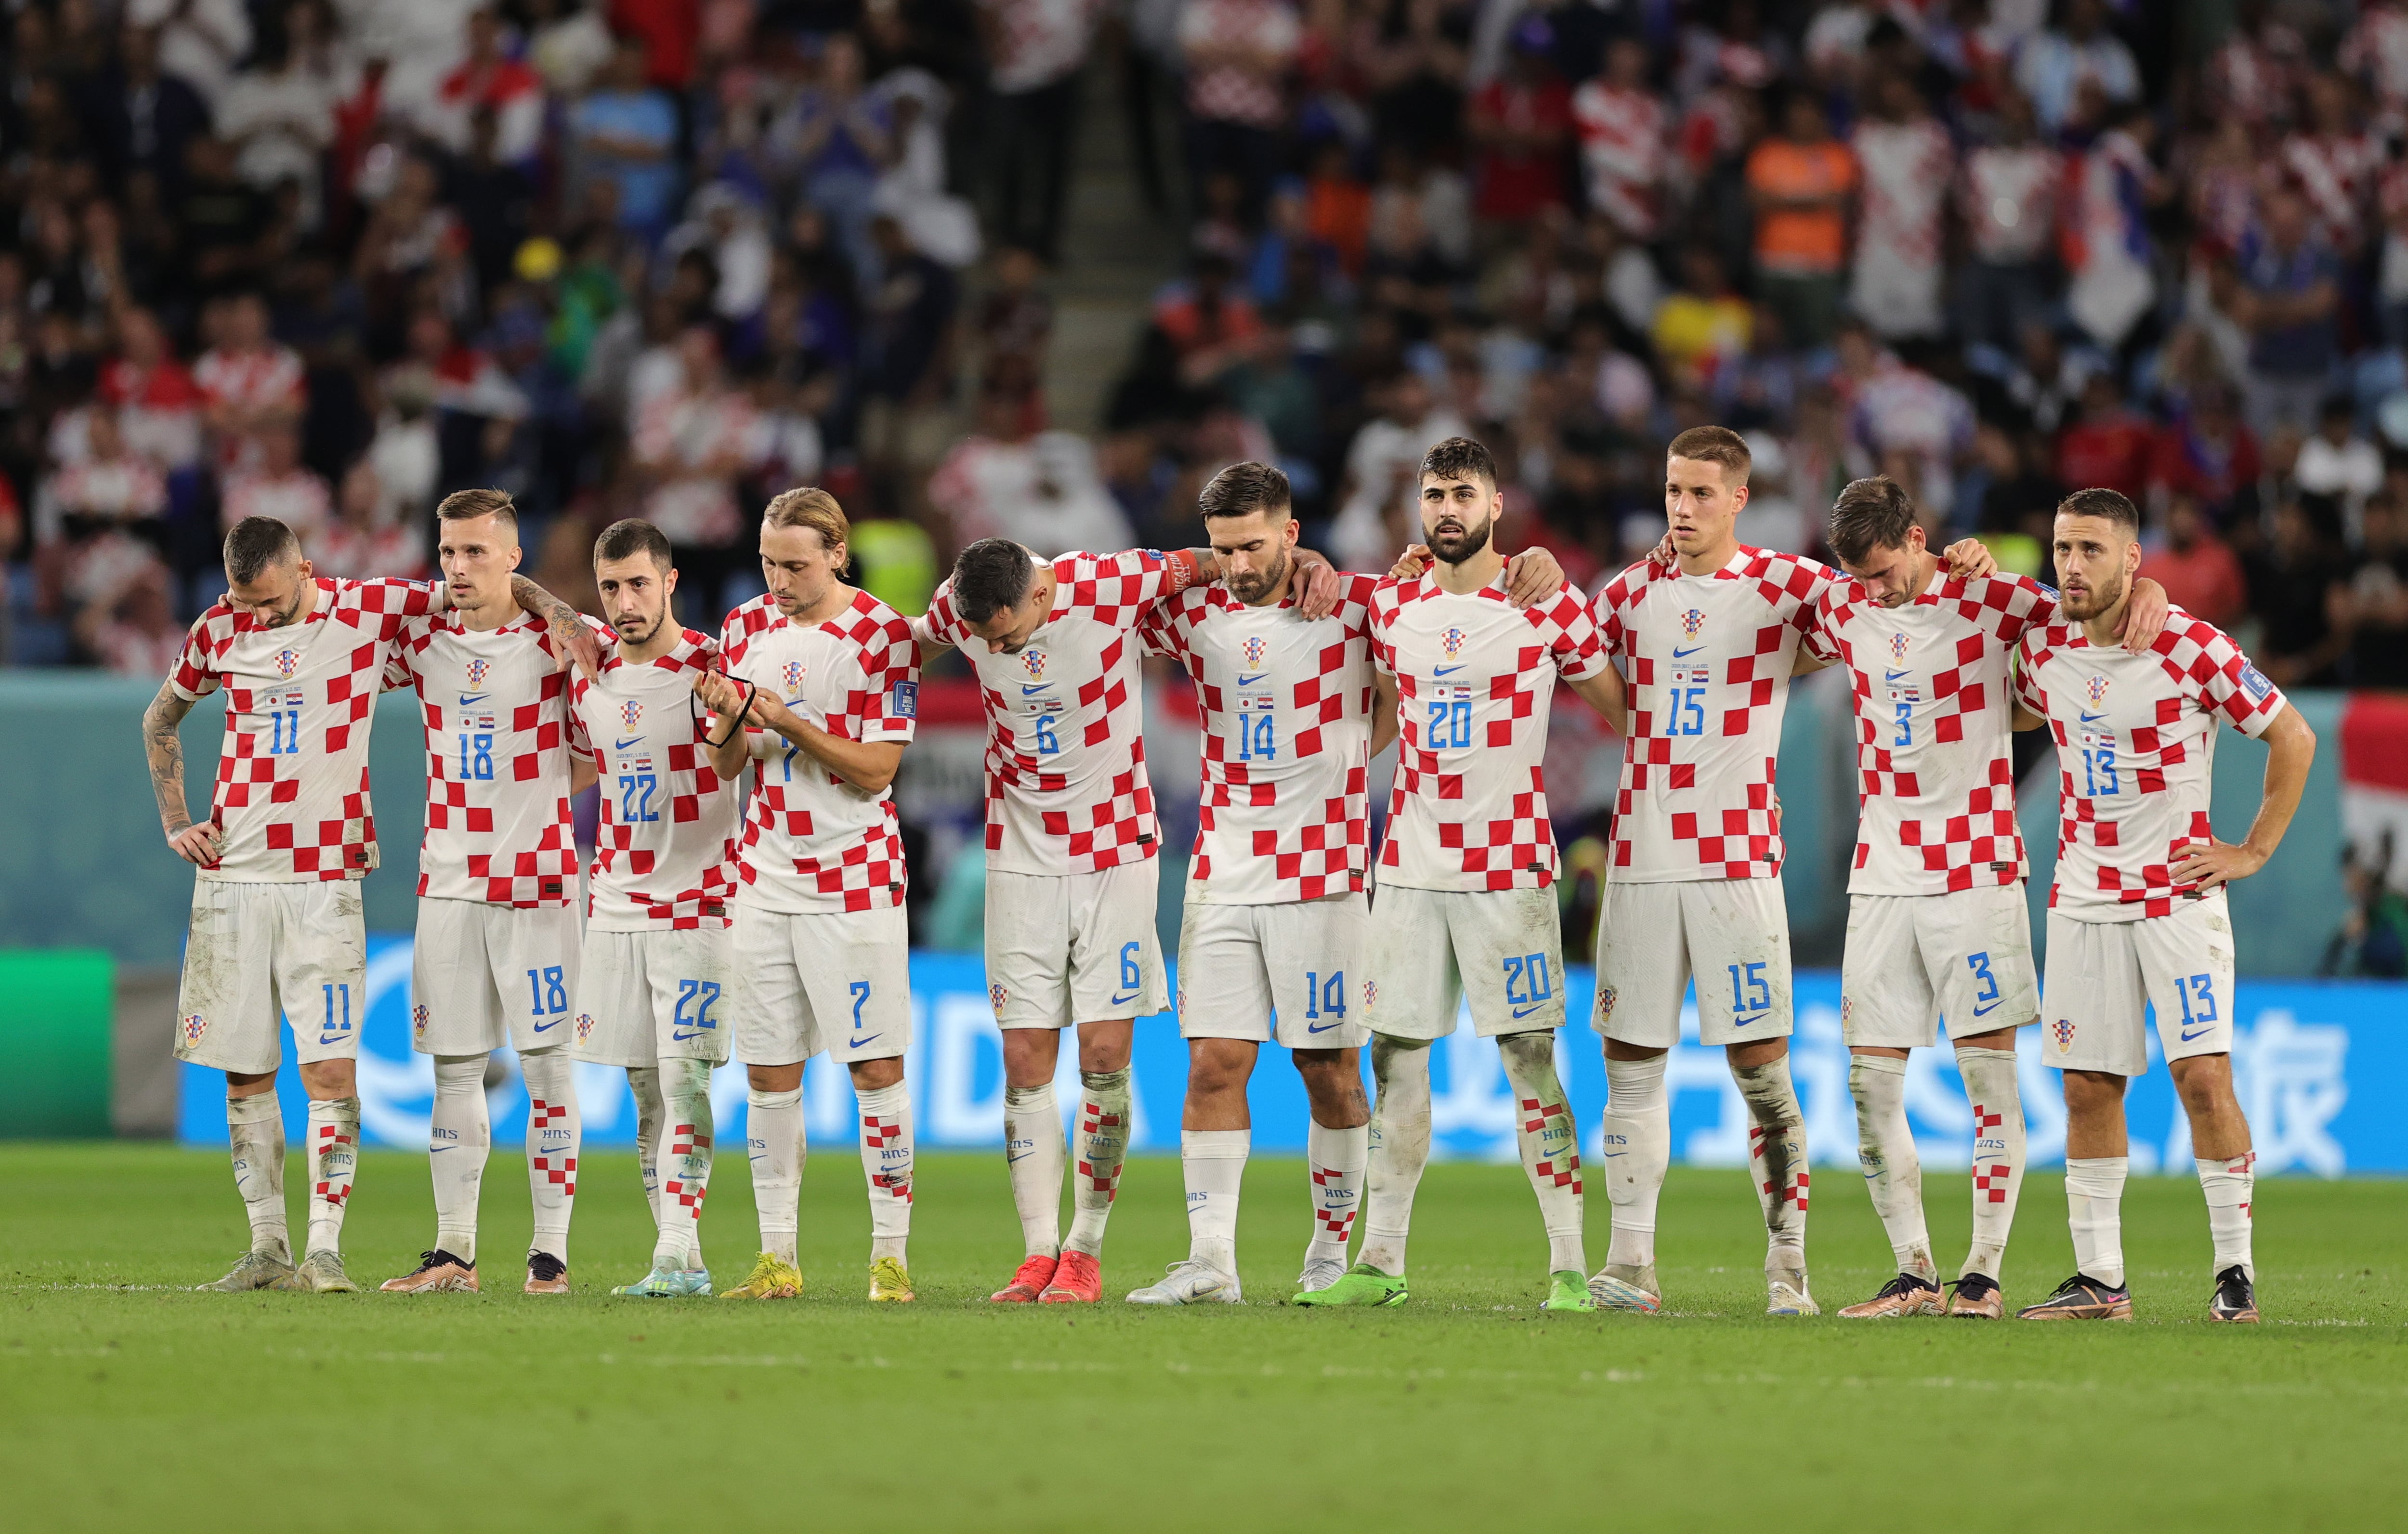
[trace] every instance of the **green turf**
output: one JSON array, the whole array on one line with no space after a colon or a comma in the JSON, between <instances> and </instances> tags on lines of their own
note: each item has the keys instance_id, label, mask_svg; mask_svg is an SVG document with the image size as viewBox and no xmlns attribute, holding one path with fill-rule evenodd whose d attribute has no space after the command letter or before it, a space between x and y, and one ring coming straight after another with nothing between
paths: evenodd
<instances>
[{"instance_id":1,"label":"green turf","mask_svg":"<svg viewBox=\"0 0 2408 1534\"><path fill-rule=\"evenodd\" d=\"M1514 1167L1436 1166L1420 1192L1411 1304L1394 1311L1318 1313L1280 1307L1308 1226L1300 1164L1264 1158L1250 1167L1243 1230L1249 1308L1186 1312L983 1306L1020 1252L998 1158L923 1156L913 1252L918 1305L873 1309L864 1301L867 1218L852 1150L815 1153L805 1182L807 1299L788 1304L613 1299L601 1291L642 1271L650 1232L628 1156L590 1156L578 1206L573 1298L536 1301L515 1293L527 1211L520 1159L497 1154L486 1183L485 1296L225 1297L175 1291L217 1275L244 1242L223 1157L150 1147L11 1145L1 1187L0 1527L49 1529L638 1529L1522 1528L1550 1518L1651 1528L2118 1527L2243 1529L2396 1527L2408 1391L2408 1183L2269 1181L2258 1190L2262 1327L2206 1324L2207 1247L2199 1188L2187 1180L2135 1179L2124 1205L2136 1326L1775 1320L1763 1316L1756 1211L1740 1173L1676 1171L1664 1201L1665 1316L1541 1316L1544 1257L1530 1194ZM408 1268L432 1229L423 1158L365 1155L346 1239L352 1274L368 1285ZM1886 1275L1886 1246L1854 1178L1818 1174L1813 1223L1813 1288L1827 1309L1864 1297ZM1133 1163L1117 1207L1104 1275L1113 1300L1184 1252L1178 1165ZM2058 1179L2032 1178L2006 1277L2010 1303L2036 1299L2071 1267ZM733 1282L752 1256L752 1215L740 1163L714 1189L705 1231L715 1273ZM1930 1211L1944 1262L1962 1247L1966 1215L1957 1178L1934 1176ZM1592 1200L1592 1257L1601 1257L1607 1210Z\"/></svg>"}]
</instances>

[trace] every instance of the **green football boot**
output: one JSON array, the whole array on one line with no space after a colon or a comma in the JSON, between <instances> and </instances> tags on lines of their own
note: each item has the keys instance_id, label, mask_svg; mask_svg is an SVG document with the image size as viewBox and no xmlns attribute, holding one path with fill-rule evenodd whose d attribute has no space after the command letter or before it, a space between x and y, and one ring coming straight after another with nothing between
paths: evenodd
<instances>
[{"instance_id":1,"label":"green football boot","mask_svg":"<svg viewBox=\"0 0 2408 1534\"><path fill-rule=\"evenodd\" d=\"M1389 1275L1366 1263L1357 1263L1328 1287L1294 1296L1290 1303L1301 1306L1393 1306L1404 1303L1409 1297L1406 1280L1402 1275Z\"/></svg>"},{"instance_id":2,"label":"green football boot","mask_svg":"<svg viewBox=\"0 0 2408 1534\"><path fill-rule=\"evenodd\" d=\"M1584 1274L1576 1270L1559 1270L1550 1273L1549 1295L1541 1308L1548 1312L1589 1312L1597 1309Z\"/></svg>"}]
</instances>

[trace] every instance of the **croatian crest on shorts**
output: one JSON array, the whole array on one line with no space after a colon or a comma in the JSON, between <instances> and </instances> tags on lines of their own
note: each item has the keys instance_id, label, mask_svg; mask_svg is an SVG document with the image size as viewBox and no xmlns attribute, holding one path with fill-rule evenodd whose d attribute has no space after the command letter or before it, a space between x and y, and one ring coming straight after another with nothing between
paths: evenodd
<instances>
[{"instance_id":1,"label":"croatian crest on shorts","mask_svg":"<svg viewBox=\"0 0 2408 1534\"><path fill-rule=\"evenodd\" d=\"M1693 608L1684 611L1682 617L1682 628L1686 637L1693 638L1700 632L1704 622L1704 615L1701 610Z\"/></svg>"},{"instance_id":2,"label":"croatian crest on shorts","mask_svg":"<svg viewBox=\"0 0 2408 1534\"><path fill-rule=\"evenodd\" d=\"M620 712L624 726L631 730L637 727L642 714L642 706L640 702L633 699L623 702Z\"/></svg>"},{"instance_id":3,"label":"croatian crest on shorts","mask_svg":"<svg viewBox=\"0 0 2408 1534\"><path fill-rule=\"evenodd\" d=\"M781 669L781 678L784 693L790 696L800 695L806 667L798 660L788 660Z\"/></svg>"},{"instance_id":4,"label":"croatian crest on shorts","mask_svg":"<svg viewBox=\"0 0 2408 1534\"><path fill-rule=\"evenodd\" d=\"M1904 660L1909 645L1908 637L1901 632L1892 634L1889 647L1893 659Z\"/></svg>"},{"instance_id":5,"label":"croatian crest on shorts","mask_svg":"<svg viewBox=\"0 0 2408 1534\"><path fill-rule=\"evenodd\" d=\"M1446 656L1451 662L1458 657L1465 641L1465 636L1459 628L1450 626L1440 637L1440 643Z\"/></svg>"},{"instance_id":6,"label":"croatian crest on shorts","mask_svg":"<svg viewBox=\"0 0 2408 1534\"><path fill-rule=\"evenodd\" d=\"M483 657L474 657L468 661L466 668L468 688L481 688L490 670L490 661Z\"/></svg>"},{"instance_id":7,"label":"croatian crest on shorts","mask_svg":"<svg viewBox=\"0 0 2408 1534\"><path fill-rule=\"evenodd\" d=\"M1042 679L1046 662L1046 653L1039 650L1023 651L1022 660L1025 670L1032 681Z\"/></svg>"},{"instance_id":8,"label":"croatian crest on shorts","mask_svg":"<svg viewBox=\"0 0 2408 1534\"><path fill-rule=\"evenodd\" d=\"M1615 987L1608 985L1599 987L1597 994L1598 1014L1601 1019L1611 1017L1616 1003L1617 994Z\"/></svg>"},{"instance_id":9,"label":"croatian crest on shorts","mask_svg":"<svg viewBox=\"0 0 2408 1534\"><path fill-rule=\"evenodd\" d=\"M1245 639L1242 649L1245 665L1249 669L1262 667L1267 650L1267 643L1259 635Z\"/></svg>"},{"instance_id":10,"label":"croatian crest on shorts","mask_svg":"<svg viewBox=\"0 0 2408 1534\"><path fill-rule=\"evenodd\" d=\"M293 678L297 670L298 657L297 652L289 648L280 651L275 661L275 667L280 678L289 680Z\"/></svg>"},{"instance_id":11,"label":"croatian crest on shorts","mask_svg":"<svg viewBox=\"0 0 2408 1534\"><path fill-rule=\"evenodd\" d=\"M2070 1052L2077 1026L2069 1019L2060 1018L2052 1023L2050 1031L2061 1054Z\"/></svg>"},{"instance_id":12,"label":"croatian crest on shorts","mask_svg":"<svg viewBox=\"0 0 2408 1534\"><path fill-rule=\"evenodd\" d=\"M1000 982L993 982L989 988L989 998L993 1009L999 1018L1007 1003L1009 994L1005 986Z\"/></svg>"},{"instance_id":13,"label":"croatian crest on shorts","mask_svg":"<svg viewBox=\"0 0 2408 1534\"><path fill-rule=\"evenodd\" d=\"M207 1031L208 1024L204 1014L196 1013L183 1015L179 1021L179 1027L187 1046L197 1045Z\"/></svg>"},{"instance_id":14,"label":"croatian crest on shorts","mask_svg":"<svg viewBox=\"0 0 2408 1534\"><path fill-rule=\"evenodd\" d=\"M2088 700L2093 710L2102 706L2109 688L2109 680L2102 675L2093 675L2086 683Z\"/></svg>"},{"instance_id":15,"label":"croatian crest on shorts","mask_svg":"<svg viewBox=\"0 0 2408 1534\"><path fill-rule=\"evenodd\" d=\"M580 1013L576 1017L574 1025L577 1039L580 1042L588 1041L595 1025L595 1020L591 1014Z\"/></svg>"},{"instance_id":16,"label":"croatian crest on shorts","mask_svg":"<svg viewBox=\"0 0 2408 1534\"><path fill-rule=\"evenodd\" d=\"M1366 978L1362 986L1362 1005L1367 1010L1372 1007L1376 1000L1377 993L1377 986L1374 981Z\"/></svg>"},{"instance_id":17,"label":"croatian crest on shorts","mask_svg":"<svg viewBox=\"0 0 2408 1534\"><path fill-rule=\"evenodd\" d=\"M423 1041L430 1021L430 1010L426 1004L421 1003L414 1006L412 1010L412 1029L414 1041Z\"/></svg>"},{"instance_id":18,"label":"croatian crest on shorts","mask_svg":"<svg viewBox=\"0 0 2408 1534\"><path fill-rule=\"evenodd\" d=\"M1851 1019L1853 1002L1852 997L1843 995L1841 1011L1841 1018L1843 1025Z\"/></svg>"}]
</instances>

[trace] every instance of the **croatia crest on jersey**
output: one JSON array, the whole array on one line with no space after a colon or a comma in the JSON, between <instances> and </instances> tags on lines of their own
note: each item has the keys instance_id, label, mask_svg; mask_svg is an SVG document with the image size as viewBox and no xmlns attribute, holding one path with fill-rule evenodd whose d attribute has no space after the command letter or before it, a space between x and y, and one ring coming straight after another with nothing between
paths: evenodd
<instances>
[{"instance_id":1,"label":"croatia crest on jersey","mask_svg":"<svg viewBox=\"0 0 2408 1534\"><path fill-rule=\"evenodd\" d=\"M469 659L466 669L468 688L474 689L482 687L490 669L490 660L480 656Z\"/></svg>"},{"instance_id":2,"label":"croatia crest on jersey","mask_svg":"<svg viewBox=\"0 0 2408 1534\"><path fill-rule=\"evenodd\" d=\"M413 1042L423 1042L430 1022L430 1011L427 1005L421 1003L414 1006L412 1010Z\"/></svg>"},{"instance_id":3,"label":"croatia crest on jersey","mask_svg":"<svg viewBox=\"0 0 2408 1534\"><path fill-rule=\"evenodd\" d=\"M1601 1018L1610 1018L1614 1009L1617 998L1617 992L1615 987L1609 985L1599 987L1597 995L1598 1008L1598 1015Z\"/></svg>"},{"instance_id":4,"label":"croatia crest on jersey","mask_svg":"<svg viewBox=\"0 0 2408 1534\"><path fill-rule=\"evenodd\" d=\"M1693 608L1684 611L1682 617L1682 627L1685 637L1693 638L1700 632L1704 622L1704 615L1701 610Z\"/></svg>"},{"instance_id":5,"label":"croatia crest on jersey","mask_svg":"<svg viewBox=\"0 0 2408 1534\"><path fill-rule=\"evenodd\" d=\"M2059 1018L2053 1023L2050 1031L2061 1054L2069 1053L2077 1029L2075 1024L2070 1019Z\"/></svg>"},{"instance_id":6,"label":"croatia crest on jersey","mask_svg":"<svg viewBox=\"0 0 2408 1534\"><path fill-rule=\"evenodd\" d=\"M636 728L642 714L642 706L639 701L631 699L623 703L620 711L624 726L631 730Z\"/></svg>"},{"instance_id":7,"label":"croatia crest on jersey","mask_svg":"<svg viewBox=\"0 0 2408 1534\"><path fill-rule=\"evenodd\" d=\"M800 695L805 670L803 663L798 660L789 660L783 665L781 678L784 692L790 697Z\"/></svg>"},{"instance_id":8,"label":"croatia crest on jersey","mask_svg":"<svg viewBox=\"0 0 2408 1534\"><path fill-rule=\"evenodd\" d=\"M1261 636L1252 636L1245 640L1241 650L1247 668L1258 668L1263 665L1268 644Z\"/></svg>"},{"instance_id":9,"label":"croatia crest on jersey","mask_svg":"<svg viewBox=\"0 0 2408 1534\"><path fill-rule=\"evenodd\" d=\"M595 1020L590 1013L580 1013L576 1017L574 1025L578 1041L583 1042L589 1039L595 1025Z\"/></svg>"},{"instance_id":10,"label":"croatia crest on jersey","mask_svg":"<svg viewBox=\"0 0 2408 1534\"><path fill-rule=\"evenodd\" d=\"M280 679L291 680L296 672L299 657L294 650L287 648L280 651L275 660L275 667Z\"/></svg>"},{"instance_id":11,"label":"croatia crest on jersey","mask_svg":"<svg viewBox=\"0 0 2408 1534\"><path fill-rule=\"evenodd\" d=\"M1367 1010L1370 1009L1376 1001L1378 991L1376 982L1366 978L1362 985L1362 1005Z\"/></svg>"},{"instance_id":12,"label":"croatia crest on jersey","mask_svg":"<svg viewBox=\"0 0 2408 1534\"><path fill-rule=\"evenodd\" d=\"M1451 661L1457 659L1465 642L1465 637L1461 628L1450 627L1440 637L1441 645L1447 658Z\"/></svg>"},{"instance_id":13,"label":"croatia crest on jersey","mask_svg":"<svg viewBox=\"0 0 2408 1534\"><path fill-rule=\"evenodd\" d=\"M1041 681L1046 664L1046 654L1042 650L1024 650L1022 660L1025 671L1032 681Z\"/></svg>"},{"instance_id":14,"label":"croatia crest on jersey","mask_svg":"<svg viewBox=\"0 0 2408 1534\"><path fill-rule=\"evenodd\" d=\"M1005 986L1000 982L992 983L989 988L989 998L993 1009L999 1017L1008 1002L1009 994Z\"/></svg>"},{"instance_id":15,"label":"croatia crest on jersey","mask_svg":"<svg viewBox=\"0 0 2408 1534\"><path fill-rule=\"evenodd\" d=\"M1901 632L1897 632L1891 638L1889 647L1893 659L1904 660L1909 645L1908 636Z\"/></svg>"},{"instance_id":16,"label":"croatia crest on jersey","mask_svg":"<svg viewBox=\"0 0 2408 1534\"><path fill-rule=\"evenodd\" d=\"M2109 688L2109 680L2102 675L2093 675L2087 681L2087 694L2091 709L2096 710L2102 706Z\"/></svg>"},{"instance_id":17,"label":"croatia crest on jersey","mask_svg":"<svg viewBox=\"0 0 2408 1534\"><path fill-rule=\"evenodd\" d=\"M208 1024L204 1014L196 1013L183 1015L179 1021L179 1026L187 1045L197 1045L207 1031Z\"/></svg>"}]
</instances>

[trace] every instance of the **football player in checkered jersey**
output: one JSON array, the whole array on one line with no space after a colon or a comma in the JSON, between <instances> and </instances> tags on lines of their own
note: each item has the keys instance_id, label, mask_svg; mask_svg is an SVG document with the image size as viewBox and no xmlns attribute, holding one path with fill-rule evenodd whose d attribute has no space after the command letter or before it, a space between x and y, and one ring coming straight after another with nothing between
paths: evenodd
<instances>
[{"instance_id":1,"label":"football player in checkered jersey","mask_svg":"<svg viewBox=\"0 0 2408 1534\"><path fill-rule=\"evenodd\" d=\"M733 782L751 760L755 777L741 842L732 937L738 1051L750 1080L748 1139L763 1249L749 1277L724 1298L793 1298L803 1287L796 1261L798 1188L806 1153L801 1100L804 1062L824 1054L848 1068L855 1095L872 1226L869 1299L903 1303L914 1298L906 1265L915 1144L904 1055L911 1038L905 862L889 788L917 720L918 657L908 619L844 581L851 526L835 497L810 486L786 491L769 502L758 538L767 594L728 613L721 639L724 674L698 677L696 690L717 717L745 722L713 749L713 770Z\"/></svg>"},{"instance_id":2,"label":"football player in checkered jersey","mask_svg":"<svg viewBox=\"0 0 2408 1534\"><path fill-rule=\"evenodd\" d=\"M415 1269L380 1286L390 1292L477 1291L478 1202L491 1140L484 1075L493 1050L514 1047L529 1100L525 1147L534 1213L524 1292L563 1295L581 1126L571 1075L570 998L576 990L580 937L571 796L595 781L590 745L568 708L568 678L559 668L549 631L511 598L509 581L521 559L515 506L504 491L469 488L448 496L437 509L439 556L452 610L408 620L384 678L387 687L414 686L421 704L427 751L426 824L421 852L412 982L412 1048L433 1057L436 1084L429 1134L437 1238Z\"/></svg>"},{"instance_id":3,"label":"football player in checkered jersey","mask_svg":"<svg viewBox=\"0 0 2408 1534\"><path fill-rule=\"evenodd\" d=\"M710 1070L728 1058L732 998L726 935L735 880L738 785L712 766L710 742L742 727L740 719L711 721L695 698L695 681L717 666L717 640L678 624L671 604L678 579L667 539L652 523L630 518L609 525L595 541L593 564L605 618L615 637L596 677L573 683L570 704L595 756L602 796L585 938L574 998L573 1046L579 1059L626 1068L638 1113L638 1164L658 1232L649 1274L613 1292L662 1298L711 1294L698 1227L713 1160Z\"/></svg>"},{"instance_id":4,"label":"football player in checkered jersey","mask_svg":"<svg viewBox=\"0 0 2408 1534\"><path fill-rule=\"evenodd\" d=\"M1842 981L1842 1022L1859 1129L1859 1157L1899 1269L1873 1297L1838 1312L1843 1319L1927 1314L1999 1318L2002 1259L2025 1166L2025 1125L2017 1082L2014 1029L2039 1019L2012 756L2012 659L2023 633L2057 620L2055 595L2029 580L2002 574L1967 580L1942 574L1904 489L1879 476L1849 483L1832 509L1828 539L1849 581L1825 586L1805 645L1816 658L1847 666L1859 731L1859 818ZM1973 1113L1971 1249L1943 1305L1922 1204L1920 1166L1905 1111L1905 1075L1911 1048L1934 1044L1943 1016ZM2167 607L2161 586L2139 581L2123 638L2128 649L2145 650L2160 630Z\"/></svg>"},{"instance_id":5,"label":"football player in checkered jersey","mask_svg":"<svg viewBox=\"0 0 2408 1534\"><path fill-rule=\"evenodd\" d=\"M1311 1101L1307 1153L1314 1219L1297 1293L1323 1291L1341 1276L1368 1158L1368 1115L1357 1053L1369 1035L1363 997L1369 977L1368 763L1395 738L1395 711L1375 712L1368 624L1375 576L1345 576L1338 609L1323 619L1303 616L1290 484L1275 466L1244 462L1222 470L1203 490L1199 507L1224 581L1189 588L1150 609L1138 630L1148 650L1179 660L1196 682L1204 724L1199 827L1182 910L1178 1017L1191 1057L1181 1139L1192 1250L1163 1280L1128 1295L1134 1304L1242 1303L1234 1249L1240 1191L1251 1140L1245 1088L1263 1041L1288 1045ZM1559 588L1562 570L1544 552L1519 557L1508 572L1524 602Z\"/></svg>"},{"instance_id":6,"label":"football player in checkered jersey","mask_svg":"<svg viewBox=\"0 0 2408 1534\"><path fill-rule=\"evenodd\" d=\"M2277 848L2304 790L2316 742L2309 724L2225 633L2176 608L2148 651L2134 655L2114 644L2141 560L2138 510L2114 490L2083 489L2059 503L2052 543L2061 585L2059 623L2028 630L2019 643L2018 723L2047 724L2058 747L2061 816L2041 1014L2043 1059L2062 1071L2067 1112L2067 1198L2077 1271L2045 1300L2018 1312L2027 1319L2118 1319L2132 1314L2121 1247L2120 1199L2127 1170L2126 1080L2146 1070L2146 1010L2154 1007L2157 1033L2185 1111L2213 1241L2213 1320L2257 1322L2250 1226L2254 1179L2250 1130L2232 1090L2233 938L2225 884L2258 871ZM2217 841L2209 816L2214 745L2224 724L2269 744L2260 804L2243 842Z\"/></svg>"},{"instance_id":7,"label":"football player in checkered jersey","mask_svg":"<svg viewBox=\"0 0 2408 1534\"><path fill-rule=\"evenodd\" d=\"M1004 1038L1007 1159L1026 1255L1010 1283L992 1297L996 1303L1093 1303L1101 1297L1098 1255L1126 1148L1132 1106L1128 1064L1134 1022L1167 1006L1155 927L1158 830L1144 758L1138 623L1151 605L1220 571L1211 549L1037 557L1019 544L991 538L967 546L913 633L924 651L956 645L978 676L987 717L984 942L991 1001ZM1082 1085L1072 1227L1066 1244L1058 1232L1065 1141L1053 1087L1061 1029L1076 1025ZM1305 610L1317 617L1334 605L1338 581L1320 563Z\"/></svg>"},{"instance_id":8,"label":"football player in checkered jersey","mask_svg":"<svg viewBox=\"0 0 2408 1534\"><path fill-rule=\"evenodd\" d=\"M229 1140L236 1183L249 1212L252 1246L211 1289L351 1291L338 1240L354 1173L361 1109L356 1091L357 1026L366 1000L360 881L379 861L366 765L378 683L407 621L441 610L450 599L441 584L317 578L289 526L269 517L236 523L223 544L228 594L195 621L176 667L144 715L146 751L164 832L173 851L198 868L179 1010L176 1058L227 1072ZM308 1105L310 1214L302 1263L292 1263L282 1182L286 1138L274 1079L281 1054L280 1017L289 1017ZM179 725L198 698L222 686L228 695L225 729L211 813L194 824L187 808ZM509 587L520 605L545 617L555 644L590 665L597 651L569 609L522 577Z\"/></svg>"},{"instance_id":9,"label":"football player in checkered jersey","mask_svg":"<svg viewBox=\"0 0 2408 1534\"><path fill-rule=\"evenodd\" d=\"M1406 1250L1413 1198L1428 1155L1431 1118L1428 1047L1454 1031L1466 998L1479 1035L1496 1039L1514 1099L1518 1151L1538 1199L1549 1253L1548 1311L1587 1311L1581 1172L1575 1124L1555 1067L1555 1030L1565 1024L1560 925L1553 886L1557 860L1541 767L1553 692L1558 678L1617 724L1624 685L1606 664L1584 603L1559 577L1548 597L1520 609L1509 597L1504 558L1491 536L1501 506L1494 461L1482 444L1457 437L1433 445L1419 466L1419 508L1431 569L1380 581L1370 597L1368 628L1376 677L1375 714L1394 714L1400 753L1380 865L1366 995L1377 1097L1369 1137L1366 1233L1354 1266L1327 1288L1297 1297L1310 1305L1396 1305L1407 1299Z\"/></svg>"},{"instance_id":10,"label":"football player in checkered jersey","mask_svg":"<svg viewBox=\"0 0 2408 1534\"><path fill-rule=\"evenodd\" d=\"M1609 1090L1602 1139L1614 1226L1607 1262L1589 1290L1606 1307L1652 1312L1661 1306L1653 1254L1657 1202L1671 1152L1666 1055L1679 1042L1684 993L1696 976L1700 1041L1724 1050L1751 1117L1751 1168L1768 1234L1768 1313L1814 1314L1803 1253L1809 1179L1803 1120L1790 1076L1791 969L1774 769L1789 681L1820 596L1837 573L1811 559L1742 546L1733 526L1748 497L1749 451L1738 434L1715 425L1684 430L1668 445L1666 496L1671 562L1656 556L1626 569L1596 595L1595 618L1608 652L1628 681L1630 715L1597 945L1595 1026L1603 1039ZM1995 565L1980 543L1969 540L1947 551L1955 574L1986 577Z\"/></svg>"}]
</instances>

